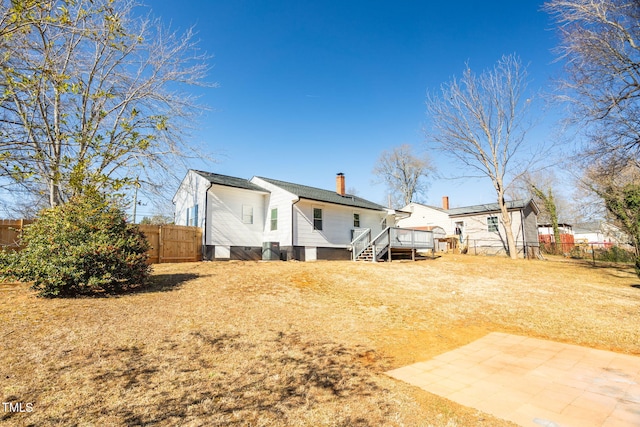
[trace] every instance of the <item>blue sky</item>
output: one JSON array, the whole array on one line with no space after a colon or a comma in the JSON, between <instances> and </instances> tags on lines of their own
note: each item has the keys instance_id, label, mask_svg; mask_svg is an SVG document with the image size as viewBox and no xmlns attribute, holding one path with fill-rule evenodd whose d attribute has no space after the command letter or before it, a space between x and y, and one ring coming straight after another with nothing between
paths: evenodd
<instances>
[{"instance_id":1,"label":"blue sky","mask_svg":"<svg viewBox=\"0 0 640 427\"><path fill-rule=\"evenodd\" d=\"M504 54L516 53L529 65L531 90L544 90L560 69L551 50L556 42L549 17L541 11L542 1L466 1L446 2L424 1L221 1L217 0L197 1L150 0L149 5L155 14L174 29L183 30L195 24L202 49L213 56L210 80L220 83L217 89L196 89L202 96L201 101L214 110L205 114L193 135L193 143L202 145L219 159L216 164L192 163L192 167L247 178L257 175L329 189L335 188L335 173L346 173L347 188L355 188L359 196L378 202L386 200L384 184L373 184L372 170L381 152L404 142L425 150L424 127L427 121L424 104L427 92L436 92L440 85L461 74L466 61L476 72L491 67ZM495 201L495 194L489 180L441 178L433 181L426 197L427 203L439 205L443 194L450 197L452 207ZM456 176L461 168L440 153L429 152L443 176ZM553 123L548 117L528 135L532 143L550 137Z\"/></svg>"}]
</instances>

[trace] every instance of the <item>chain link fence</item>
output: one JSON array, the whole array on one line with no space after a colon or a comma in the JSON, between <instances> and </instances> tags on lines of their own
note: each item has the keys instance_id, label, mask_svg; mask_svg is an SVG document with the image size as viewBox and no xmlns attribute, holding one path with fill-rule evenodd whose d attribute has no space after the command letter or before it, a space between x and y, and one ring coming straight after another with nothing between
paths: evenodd
<instances>
[{"instance_id":1,"label":"chain link fence","mask_svg":"<svg viewBox=\"0 0 640 427\"><path fill-rule=\"evenodd\" d=\"M561 255L576 259L590 260L594 263L598 261L616 263L635 263L635 251L632 245L615 245L609 242L597 243L568 244L564 243L558 244L553 242L540 245L542 255Z\"/></svg>"},{"instance_id":2,"label":"chain link fence","mask_svg":"<svg viewBox=\"0 0 640 427\"><path fill-rule=\"evenodd\" d=\"M506 241L498 239L493 240L489 239L472 239L466 238L460 246L460 249L462 253L473 255L496 256L507 256L508 254ZM523 258L538 258L540 254L540 245L537 241L525 242L523 243L521 240L516 242L516 248L517 256Z\"/></svg>"},{"instance_id":3,"label":"chain link fence","mask_svg":"<svg viewBox=\"0 0 640 427\"><path fill-rule=\"evenodd\" d=\"M615 245L611 243L584 243L578 244L565 242L558 244L554 242L524 242L520 241L516 244L518 257L531 258L539 258L548 255L560 255L569 258L587 260L594 262L625 263L634 263L636 259L634 247L630 245ZM500 256L507 256L506 242L499 240L482 240L466 239L460 247L460 251L469 255Z\"/></svg>"}]
</instances>

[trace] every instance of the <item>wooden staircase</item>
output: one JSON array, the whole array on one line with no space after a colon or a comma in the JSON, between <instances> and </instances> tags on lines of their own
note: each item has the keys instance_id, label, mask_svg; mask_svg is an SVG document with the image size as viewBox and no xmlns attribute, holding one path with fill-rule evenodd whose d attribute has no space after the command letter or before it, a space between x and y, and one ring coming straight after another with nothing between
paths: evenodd
<instances>
[{"instance_id":1,"label":"wooden staircase","mask_svg":"<svg viewBox=\"0 0 640 427\"><path fill-rule=\"evenodd\" d=\"M369 245L367 248L356 257L355 261L359 261L372 262L374 257L373 246ZM376 247L377 257L376 261L384 260L382 258L387 251L388 247L380 248Z\"/></svg>"},{"instance_id":2,"label":"wooden staircase","mask_svg":"<svg viewBox=\"0 0 640 427\"><path fill-rule=\"evenodd\" d=\"M368 246L365 250L356 257L355 261L372 261L373 257L373 250L371 246Z\"/></svg>"}]
</instances>

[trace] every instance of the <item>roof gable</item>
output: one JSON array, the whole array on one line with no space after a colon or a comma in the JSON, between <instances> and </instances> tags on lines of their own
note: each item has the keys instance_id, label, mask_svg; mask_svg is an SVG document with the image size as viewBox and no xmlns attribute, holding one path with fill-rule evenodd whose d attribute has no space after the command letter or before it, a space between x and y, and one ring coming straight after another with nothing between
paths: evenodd
<instances>
[{"instance_id":1,"label":"roof gable","mask_svg":"<svg viewBox=\"0 0 640 427\"><path fill-rule=\"evenodd\" d=\"M340 205L375 210L387 210L384 206L374 203L362 198L352 195L347 195L343 196L333 191L277 180L263 177L256 177L293 194L301 198Z\"/></svg>"},{"instance_id":2,"label":"roof gable","mask_svg":"<svg viewBox=\"0 0 640 427\"><path fill-rule=\"evenodd\" d=\"M201 176L209 181L210 183L225 186L238 188L262 192L267 192L269 191L257 185L246 179L229 176L196 170L191 170L195 173Z\"/></svg>"},{"instance_id":3,"label":"roof gable","mask_svg":"<svg viewBox=\"0 0 640 427\"><path fill-rule=\"evenodd\" d=\"M400 210L404 211L406 210L410 211L411 207L414 206L420 208L424 208L436 211L441 213L448 214L448 211L439 207L424 204L416 202L412 202L407 205Z\"/></svg>"}]
</instances>

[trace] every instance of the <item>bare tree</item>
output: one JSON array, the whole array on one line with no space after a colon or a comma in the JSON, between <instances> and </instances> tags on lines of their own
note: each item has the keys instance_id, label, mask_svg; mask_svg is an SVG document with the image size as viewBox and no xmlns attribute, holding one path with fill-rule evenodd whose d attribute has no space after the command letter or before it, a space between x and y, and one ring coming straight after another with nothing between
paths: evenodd
<instances>
[{"instance_id":1,"label":"bare tree","mask_svg":"<svg viewBox=\"0 0 640 427\"><path fill-rule=\"evenodd\" d=\"M505 201L505 193L509 182L517 173L525 170L532 159L531 155L519 156L525 147L524 142L527 129L524 122L527 117L529 99L524 99L527 86L527 73L518 57L511 55L502 57L492 69L477 75L467 66L460 80L454 79L441 87L441 97L427 96L427 112L433 124L433 131L427 133L427 138L447 154L458 160L467 169L463 173L469 175L473 171L490 179L496 192L497 198L501 213L500 220L504 227L506 236L507 250L511 258L518 257L512 229L512 222Z\"/></svg>"},{"instance_id":2,"label":"bare tree","mask_svg":"<svg viewBox=\"0 0 640 427\"><path fill-rule=\"evenodd\" d=\"M373 170L374 175L380 180L384 182L390 192L393 204L405 206L415 200L415 198L425 194L429 184L426 180L435 172L435 168L427 154L419 155L415 154L412 146L408 144L404 144L393 148L391 151L383 151L380 156Z\"/></svg>"},{"instance_id":3,"label":"bare tree","mask_svg":"<svg viewBox=\"0 0 640 427\"><path fill-rule=\"evenodd\" d=\"M207 70L206 57L197 51L192 32L177 34L166 31L158 20L138 15L138 4L133 1L91 0L3 1L2 33L10 31L10 36L4 38L5 49L0 71L0 175L9 185L47 194L51 207L63 203L71 196L91 187L107 191L115 191L137 184L149 186L164 184L165 179L158 175L175 169L175 162L192 153L191 149L184 141L185 132L199 111L195 97L184 92L184 86L202 85ZM17 30L12 19L4 19L8 11L24 18Z\"/></svg>"},{"instance_id":4,"label":"bare tree","mask_svg":"<svg viewBox=\"0 0 640 427\"><path fill-rule=\"evenodd\" d=\"M640 152L640 5L637 0L548 0L543 8L557 21L560 40L558 54L565 64L566 78L562 83L563 98L571 102L574 108L572 119L581 125L588 137L587 153L591 158L600 159L604 156L628 155L638 161Z\"/></svg>"},{"instance_id":5,"label":"bare tree","mask_svg":"<svg viewBox=\"0 0 640 427\"><path fill-rule=\"evenodd\" d=\"M582 125L587 141L585 152L581 153L586 169L583 185L600 197L609 216L632 237L636 252L636 271L640 275L640 58L640 3L636 0L548 0L544 9L552 15L557 23L560 40L558 51L560 58L564 60L567 78L562 82L563 96L574 108L571 120Z\"/></svg>"}]
</instances>

